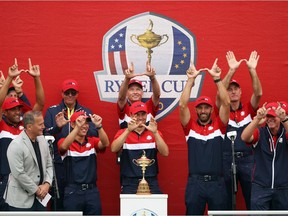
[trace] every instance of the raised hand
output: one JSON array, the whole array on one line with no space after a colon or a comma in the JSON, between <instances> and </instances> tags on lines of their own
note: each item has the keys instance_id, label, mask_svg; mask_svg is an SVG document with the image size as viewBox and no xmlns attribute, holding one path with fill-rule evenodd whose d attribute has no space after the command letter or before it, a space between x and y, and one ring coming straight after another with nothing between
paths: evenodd
<instances>
[{"instance_id":1,"label":"raised hand","mask_svg":"<svg viewBox=\"0 0 288 216\"><path fill-rule=\"evenodd\" d=\"M102 117L98 116L100 115L92 114L94 115L90 114L89 115L91 119L91 120L96 127L97 128L102 126Z\"/></svg>"},{"instance_id":2,"label":"raised hand","mask_svg":"<svg viewBox=\"0 0 288 216\"><path fill-rule=\"evenodd\" d=\"M219 68L217 64L218 60L218 58L216 58L213 64L211 69L205 68L205 70L206 70L210 73L213 78L220 78L221 73L221 69Z\"/></svg>"},{"instance_id":3,"label":"raised hand","mask_svg":"<svg viewBox=\"0 0 288 216\"><path fill-rule=\"evenodd\" d=\"M29 68L28 72L31 76L35 77L39 77L40 75L40 69L39 65L32 65L30 57L28 60Z\"/></svg>"},{"instance_id":4,"label":"raised hand","mask_svg":"<svg viewBox=\"0 0 288 216\"><path fill-rule=\"evenodd\" d=\"M141 125L145 127L145 128L153 133L156 133L157 131L157 122L156 121L152 116L149 122L149 125L148 126L144 124Z\"/></svg>"},{"instance_id":5,"label":"raised hand","mask_svg":"<svg viewBox=\"0 0 288 216\"><path fill-rule=\"evenodd\" d=\"M64 110L62 110L62 111L56 114L55 119L55 120L57 127L61 128L69 122L69 120L66 120L64 116Z\"/></svg>"},{"instance_id":6,"label":"raised hand","mask_svg":"<svg viewBox=\"0 0 288 216\"><path fill-rule=\"evenodd\" d=\"M129 68L125 70L124 74L125 72L125 77L129 79L132 79L133 77L140 76L134 73L134 65L132 61L131 64Z\"/></svg>"},{"instance_id":7,"label":"raised hand","mask_svg":"<svg viewBox=\"0 0 288 216\"><path fill-rule=\"evenodd\" d=\"M246 59L242 59L239 61L237 61L235 56L233 52L232 51L228 51L226 55L227 62L228 64L230 69L235 70L240 66L241 62L245 60Z\"/></svg>"},{"instance_id":8,"label":"raised hand","mask_svg":"<svg viewBox=\"0 0 288 216\"><path fill-rule=\"evenodd\" d=\"M272 109L273 108L270 108L266 109L267 102L265 102L262 107L257 110L257 112L256 117L260 120L261 120L267 117L266 116L266 115L268 111Z\"/></svg>"},{"instance_id":9,"label":"raised hand","mask_svg":"<svg viewBox=\"0 0 288 216\"><path fill-rule=\"evenodd\" d=\"M12 78L16 77L21 74L21 73L25 71L24 69L18 70L18 65L17 60L15 57L14 63L15 64L10 67L9 66L8 75L9 76Z\"/></svg>"},{"instance_id":10,"label":"raised hand","mask_svg":"<svg viewBox=\"0 0 288 216\"><path fill-rule=\"evenodd\" d=\"M155 77L156 73L154 68L152 68L150 63L149 62L148 60L146 63L146 71L141 75L146 75L147 76L151 79L153 79Z\"/></svg>"},{"instance_id":11,"label":"raised hand","mask_svg":"<svg viewBox=\"0 0 288 216\"><path fill-rule=\"evenodd\" d=\"M0 69L0 87L1 89L5 81L5 78L3 73Z\"/></svg>"},{"instance_id":12,"label":"raised hand","mask_svg":"<svg viewBox=\"0 0 288 216\"><path fill-rule=\"evenodd\" d=\"M251 53L248 61L246 60L245 60L248 67L248 69L256 69L258 62L258 61L260 57L257 53L256 51L252 51Z\"/></svg>"},{"instance_id":13,"label":"raised hand","mask_svg":"<svg viewBox=\"0 0 288 216\"><path fill-rule=\"evenodd\" d=\"M134 131L137 127L139 127L140 124L137 124L136 118L131 118L130 122L128 122L128 129L130 132Z\"/></svg>"},{"instance_id":14,"label":"raised hand","mask_svg":"<svg viewBox=\"0 0 288 216\"><path fill-rule=\"evenodd\" d=\"M280 119L282 121L286 119L286 113L284 109L282 107L280 102L276 102L278 103L278 106L275 111L276 114Z\"/></svg>"},{"instance_id":15,"label":"raised hand","mask_svg":"<svg viewBox=\"0 0 288 216\"><path fill-rule=\"evenodd\" d=\"M75 123L76 121L76 125L79 129L80 128L86 123L86 120L87 116L81 115L76 119Z\"/></svg>"},{"instance_id":16,"label":"raised hand","mask_svg":"<svg viewBox=\"0 0 288 216\"><path fill-rule=\"evenodd\" d=\"M20 77L20 75L18 75L14 80L13 78L12 83L14 87L16 92L18 95L19 97L19 94L23 93L22 87L24 82L23 81Z\"/></svg>"},{"instance_id":17,"label":"raised hand","mask_svg":"<svg viewBox=\"0 0 288 216\"><path fill-rule=\"evenodd\" d=\"M196 79L195 78L202 72L200 71L204 69L201 69L197 71L197 70L193 62L194 61L191 61L190 66L187 70L186 73L189 79L192 78Z\"/></svg>"}]
</instances>

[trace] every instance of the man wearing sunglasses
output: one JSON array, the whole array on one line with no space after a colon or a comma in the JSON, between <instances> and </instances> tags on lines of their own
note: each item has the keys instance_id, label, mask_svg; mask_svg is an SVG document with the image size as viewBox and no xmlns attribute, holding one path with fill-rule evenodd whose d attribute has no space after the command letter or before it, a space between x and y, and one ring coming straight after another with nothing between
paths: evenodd
<instances>
[{"instance_id":1,"label":"man wearing sunglasses","mask_svg":"<svg viewBox=\"0 0 288 216\"><path fill-rule=\"evenodd\" d=\"M84 111L87 115L92 114L91 110L84 106L80 105L77 99L79 94L79 86L76 80L68 79L63 82L62 87L62 100L58 105L53 105L47 109L45 117L45 125L46 135L51 135L55 137L55 141L53 142L54 158L54 164L56 173L59 192L60 197L56 203L52 201L52 210L63 210L63 205L64 181L64 166L61 158L59 154L57 144L58 140L62 138L67 136L71 131L70 118L74 113L80 111ZM90 126L88 132L88 136L98 136L97 130L91 121L89 122ZM54 199L56 199L56 195L54 195Z\"/></svg>"}]
</instances>

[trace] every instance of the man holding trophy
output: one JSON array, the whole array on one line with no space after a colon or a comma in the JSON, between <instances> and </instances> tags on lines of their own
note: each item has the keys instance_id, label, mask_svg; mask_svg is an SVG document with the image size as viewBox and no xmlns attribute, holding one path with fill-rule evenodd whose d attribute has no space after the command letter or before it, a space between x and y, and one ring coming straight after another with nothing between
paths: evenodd
<instances>
[{"instance_id":1,"label":"man holding trophy","mask_svg":"<svg viewBox=\"0 0 288 216\"><path fill-rule=\"evenodd\" d=\"M116 134L111 146L111 151L116 153L122 150L120 165L120 171L122 179L121 184L121 194L151 194L160 194L162 193L159 187L157 178L158 170L157 152L164 156L168 156L169 152L168 147L161 134L157 129L157 124L154 118L152 116L148 126L145 125L147 116L147 108L144 102L139 101L133 103L130 108L131 120L128 124L128 127L124 129L120 129Z\"/></svg>"}]
</instances>

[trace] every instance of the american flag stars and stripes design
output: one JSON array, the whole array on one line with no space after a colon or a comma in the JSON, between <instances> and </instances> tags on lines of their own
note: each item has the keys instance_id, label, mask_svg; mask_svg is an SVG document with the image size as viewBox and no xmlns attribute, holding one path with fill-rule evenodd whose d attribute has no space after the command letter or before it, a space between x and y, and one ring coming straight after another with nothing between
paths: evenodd
<instances>
[{"instance_id":1,"label":"american flag stars and stripes design","mask_svg":"<svg viewBox=\"0 0 288 216\"><path fill-rule=\"evenodd\" d=\"M117 74L118 70L122 71L119 73L118 74L123 74L125 69L129 68L127 63L126 56L125 43L126 37L126 27L124 27L111 36L109 40L108 52L109 60L109 65L111 74ZM121 66L121 68L120 69L116 68L116 62L119 62Z\"/></svg>"}]
</instances>

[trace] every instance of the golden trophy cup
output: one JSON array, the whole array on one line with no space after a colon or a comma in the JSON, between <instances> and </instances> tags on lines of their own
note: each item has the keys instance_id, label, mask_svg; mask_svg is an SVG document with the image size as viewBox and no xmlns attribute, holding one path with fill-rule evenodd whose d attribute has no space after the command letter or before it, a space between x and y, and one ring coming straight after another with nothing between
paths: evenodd
<instances>
[{"instance_id":1,"label":"golden trophy cup","mask_svg":"<svg viewBox=\"0 0 288 216\"><path fill-rule=\"evenodd\" d=\"M148 60L150 64L151 62L151 58L152 58L151 54L153 53L152 48L159 46L167 42L169 38L167 34L161 35L163 36L155 34L152 30L153 28L153 23L151 19L149 19L150 22L149 27L145 33L138 36L137 36L134 34L131 35L130 38L132 42L142 47L147 48L146 54L147 52L148 56ZM162 42L162 43L159 42L163 41Z\"/></svg>"},{"instance_id":2,"label":"golden trophy cup","mask_svg":"<svg viewBox=\"0 0 288 216\"><path fill-rule=\"evenodd\" d=\"M143 149L143 155L138 159L134 159L132 160L134 164L141 167L142 169L142 179L139 183L138 187L137 192L136 194L141 195L147 195L151 194L150 191L150 189L147 181L146 181L144 176L145 176L146 167L150 166L156 161L153 159L149 159L146 157L146 153Z\"/></svg>"}]
</instances>

